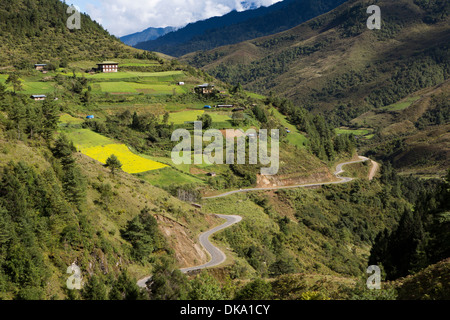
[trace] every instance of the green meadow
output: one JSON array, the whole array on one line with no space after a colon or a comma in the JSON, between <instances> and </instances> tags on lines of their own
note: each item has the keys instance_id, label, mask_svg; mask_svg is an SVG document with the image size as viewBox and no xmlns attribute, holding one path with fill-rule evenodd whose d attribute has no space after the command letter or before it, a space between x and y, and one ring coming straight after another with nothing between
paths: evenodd
<instances>
[{"instance_id":1,"label":"green meadow","mask_svg":"<svg viewBox=\"0 0 450 320\"><path fill-rule=\"evenodd\" d=\"M410 97L403 100L405 101L395 103L381 108L382 109L389 111L401 111L409 107L410 105L421 98L418 96L414 96L416 97Z\"/></svg>"},{"instance_id":2,"label":"green meadow","mask_svg":"<svg viewBox=\"0 0 450 320\"><path fill-rule=\"evenodd\" d=\"M118 82L104 82L96 83L92 86L93 92L114 93L135 94L139 93L150 94L158 94L167 95L175 93L177 94L181 94L186 92L184 88L179 86L168 84L155 84L151 83L151 84L131 82L120 81Z\"/></svg>"},{"instance_id":3,"label":"green meadow","mask_svg":"<svg viewBox=\"0 0 450 320\"><path fill-rule=\"evenodd\" d=\"M275 118L280 121L280 124L292 132L288 133L287 134L287 139L289 143L301 148L305 147L308 141L308 140L303 134L299 133L296 127L288 122L285 116L280 113L277 109L271 107L270 112L273 112Z\"/></svg>"},{"instance_id":4,"label":"green meadow","mask_svg":"<svg viewBox=\"0 0 450 320\"><path fill-rule=\"evenodd\" d=\"M198 184L203 184L204 182L200 179L188 174L179 171L171 167L167 167L160 169L137 174L135 175L140 178L156 186L168 186L172 184L180 185L193 183Z\"/></svg>"}]
</instances>

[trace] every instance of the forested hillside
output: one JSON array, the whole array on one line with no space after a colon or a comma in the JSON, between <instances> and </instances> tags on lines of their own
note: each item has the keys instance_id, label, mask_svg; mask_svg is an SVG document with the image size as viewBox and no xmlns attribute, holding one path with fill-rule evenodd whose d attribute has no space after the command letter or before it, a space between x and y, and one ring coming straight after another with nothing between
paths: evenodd
<instances>
[{"instance_id":1,"label":"forested hillside","mask_svg":"<svg viewBox=\"0 0 450 320\"><path fill-rule=\"evenodd\" d=\"M130 56L137 52L122 44L119 40L112 36L96 22L91 20L89 16L81 13L81 28L70 30L67 26L67 21L72 14L67 12L68 6L59 0L31 1L26 0L0 0L0 63L1 67L13 66L21 68L38 63L52 62L57 67L61 66L66 67L68 61L87 59L95 59L104 60Z\"/></svg>"},{"instance_id":2,"label":"forested hillside","mask_svg":"<svg viewBox=\"0 0 450 320\"><path fill-rule=\"evenodd\" d=\"M441 83L449 77L449 41L448 22L449 4L445 1L421 1L417 0L387 1L380 1L376 3L382 10L382 30L370 30L365 26L369 15L365 12L370 3L352 0L332 11L285 32L252 40L231 46L220 47L214 50L186 55L183 59L195 67L200 67L223 80L235 84L240 83L247 89L267 94L271 92L285 96L313 111L328 111L328 116L335 126L348 124L348 121L371 109L386 106L396 102L415 91Z\"/></svg>"},{"instance_id":3,"label":"forested hillside","mask_svg":"<svg viewBox=\"0 0 450 320\"><path fill-rule=\"evenodd\" d=\"M370 30L366 27L368 2L350 1L332 11L285 32L207 51L188 54L181 59L227 82L241 84L244 88L266 94L286 97L293 101L294 108L288 108L281 111L299 128L305 131L302 118L295 114L299 106L316 114L322 114L332 127L356 130L369 130L373 134L359 139L358 146L360 150L381 160L391 162L398 169L408 172L434 176L444 174L448 163L448 118L446 105L450 67L449 36L449 4L445 1L402 0L394 2L388 1L377 2L382 12L382 25L380 30Z\"/></svg>"}]
</instances>

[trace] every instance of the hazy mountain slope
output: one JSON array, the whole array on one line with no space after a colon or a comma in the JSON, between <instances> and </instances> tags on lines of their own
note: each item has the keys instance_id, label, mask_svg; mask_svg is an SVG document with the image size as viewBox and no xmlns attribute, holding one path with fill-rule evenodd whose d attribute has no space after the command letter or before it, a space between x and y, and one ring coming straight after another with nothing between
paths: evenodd
<instances>
[{"instance_id":1,"label":"hazy mountain slope","mask_svg":"<svg viewBox=\"0 0 450 320\"><path fill-rule=\"evenodd\" d=\"M377 2L382 12L382 30L367 30L366 21L369 16L365 11L370 3L358 0L351 0L331 12L307 22L286 32L204 52L195 53L184 56L183 60L197 67L201 67L213 75L227 82L243 84L245 88L267 94L271 92L290 98L312 110L335 110L331 119L337 124L346 122L372 108L394 103L414 91L440 83L448 78L450 71L448 43L450 43L449 20L449 3L444 1L429 2L408 0Z\"/></svg>"},{"instance_id":2,"label":"hazy mountain slope","mask_svg":"<svg viewBox=\"0 0 450 320\"><path fill-rule=\"evenodd\" d=\"M120 37L120 40L124 43L130 46L133 46L141 42L149 41L150 40L154 40L168 33L176 30L177 29L172 27L160 28L155 28L151 27L139 32L138 32L128 35Z\"/></svg>"},{"instance_id":3,"label":"hazy mountain slope","mask_svg":"<svg viewBox=\"0 0 450 320\"><path fill-rule=\"evenodd\" d=\"M233 12L221 17L213 18L188 25L184 28L155 40L136 45L137 48L153 51L162 52L169 55L178 56L199 50L208 50L223 45L236 43L242 41L283 31L293 27L307 20L329 11L345 1L343 0L286 0L267 7L262 7L255 10L250 10L242 12Z\"/></svg>"}]
</instances>

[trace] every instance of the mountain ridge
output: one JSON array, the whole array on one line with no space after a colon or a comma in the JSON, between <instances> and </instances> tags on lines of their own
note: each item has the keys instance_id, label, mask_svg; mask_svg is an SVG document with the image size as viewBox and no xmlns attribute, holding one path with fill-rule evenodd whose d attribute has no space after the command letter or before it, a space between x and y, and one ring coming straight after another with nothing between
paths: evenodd
<instances>
[{"instance_id":1,"label":"mountain ridge","mask_svg":"<svg viewBox=\"0 0 450 320\"><path fill-rule=\"evenodd\" d=\"M230 83L241 83L245 88L267 95L271 90L275 94L281 94L297 102L307 106L310 110L329 110L340 103L367 104L364 99L370 95L370 103L375 106L380 106L395 102L407 95L398 93L389 98L381 91L390 89L379 85L395 79L390 79L389 64L414 65L413 56L423 59L436 59L436 79L430 82L430 86L440 83L448 77L449 63L445 57L450 39L447 24L448 16L443 13L448 12L448 5L434 17L441 15L441 19L431 24L423 21L431 18L426 7L419 7L413 0L393 3L382 1L378 4L383 8L384 23L380 31L371 31L366 28L367 15L365 2L351 0L330 12L284 32L214 49L206 52L193 53L183 56L181 60L200 68ZM416 84L417 90L425 84ZM415 76L408 81L418 81ZM405 65L402 70L408 73ZM384 94L376 97L377 92ZM360 112L365 108L359 106ZM361 85L355 88L359 81Z\"/></svg>"},{"instance_id":2,"label":"mountain ridge","mask_svg":"<svg viewBox=\"0 0 450 320\"><path fill-rule=\"evenodd\" d=\"M149 41L150 40L154 40L166 34L177 30L178 29L174 27L156 28L150 27L142 31L127 35L120 37L120 40L124 43L130 46L133 46L141 42Z\"/></svg>"},{"instance_id":3,"label":"mountain ridge","mask_svg":"<svg viewBox=\"0 0 450 320\"><path fill-rule=\"evenodd\" d=\"M261 7L257 9L240 12L234 11L222 17L217 17L191 24L175 32L159 38L155 40L137 44L136 48L152 51L156 51L175 56L180 56L198 50L208 50L220 46L250 39L260 36L276 33L293 27L309 19L324 13L343 3L345 0L323 0L319 1L307 0L285 0L268 7Z\"/></svg>"}]
</instances>

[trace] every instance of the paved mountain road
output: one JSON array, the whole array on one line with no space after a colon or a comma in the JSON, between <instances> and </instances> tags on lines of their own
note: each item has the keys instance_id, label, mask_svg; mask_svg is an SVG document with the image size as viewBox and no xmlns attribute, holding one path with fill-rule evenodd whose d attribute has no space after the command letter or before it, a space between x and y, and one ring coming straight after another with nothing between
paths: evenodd
<instances>
[{"instance_id":1,"label":"paved mountain road","mask_svg":"<svg viewBox=\"0 0 450 320\"><path fill-rule=\"evenodd\" d=\"M184 273L192 271L211 267L216 266L222 264L226 260L226 256L221 250L216 247L209 241L209 237L215 233L239 222L242 220L242 216L232 215L217 215L217 216L226 220L227 221L223 224L200 235L199 240L201 244L210 255L211 259L208 263L198 266L187 268L179 269Z\"/></svg>"},{"instance_id":2,"label":"paved mountain road","mask_svg":"<svg viewBox=\"0 0 450 320\"><path fill-rule=\"evenodd\" d=\"M369 160L369 159L365 157L359 156L359 160L352 161L341 163L336 166L336 170L334 175L341 180L339 181L327 182L307 184L288 186L282 186L262 188L253 188L243 189L231 191L215 196L203 197L203 199L211 199L223 197L238 193L256 191L276 190L293 188L306 187L319 186L331 184L336 184L345 183L349 182L353 180L353 178L345 177L341 177L338 175L345 171L341 168L348 164L363 162Z\"/></svg>"},{"instance_id":3,"label":"paved mountain road","mask_svg":"<svg viewBox=\"0 0 450 320\"><path fill-rule=\"evenodd\" d=\"M235 215L215 215L226 220L225 223L208 231L201 234L199 238L200 243L211 256L211 260L207 263L197 266L180 269L183 273L213 267L222 264L226 259L226 255L209 241L210 236L219 231L229 227L241 221L242 217ZM354 178L342 177L339 175L344 172L343 167L348 164L363 162L369 160L368 158L359 156L359 160L352 161L341 163L337 165L334 174L340 181L318 183L288 186L261 188L252 188L236 190L224 193L216 196L205 197L202 199L211 199L228 196L236 193L256 191L272 190L294 188L326 185L331 184L337 184L350 182ZM138 281L137 283L139 287L145 287L145 283L152 277L148 276Z\"/></svg>"}]
</instances>

